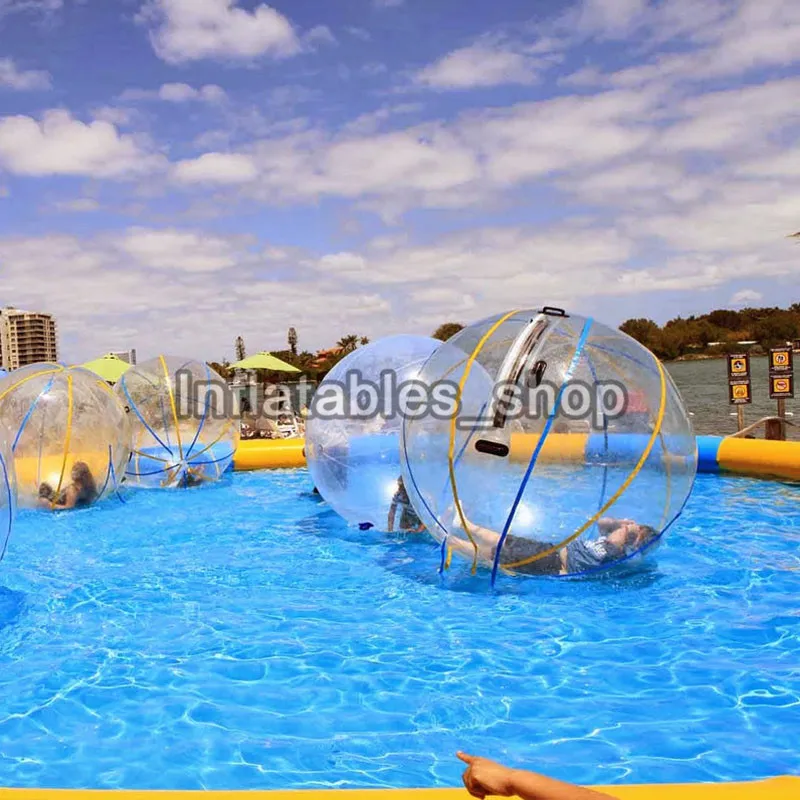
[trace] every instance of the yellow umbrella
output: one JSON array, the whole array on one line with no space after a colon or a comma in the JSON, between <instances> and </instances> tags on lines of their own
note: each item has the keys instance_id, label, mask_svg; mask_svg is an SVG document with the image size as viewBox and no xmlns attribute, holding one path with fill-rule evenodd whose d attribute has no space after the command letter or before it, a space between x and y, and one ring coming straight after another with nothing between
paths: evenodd
<instances>
[{"instance_id":1,"label":"yellow umbrella","mask_svg":"<svg viewBox=\"0 0 800 800\"><path fill-rule=\"evenodd\" d=\"M268 370L286 372L298 372L302 371L265 351L244 359L231 365L234 369L253 370Z\"/></svg>"},{"instance_id":2,"label":"yellow umbrella","mask_svg":"<svg viewBox=\"0 0 800 800\"><path fill-rule=\"evenodd\" d=\"M90 370L107 382L115 384L132 365L112 354L108 354L81 365L84 368Z\"/></svg>"}]
</instances>

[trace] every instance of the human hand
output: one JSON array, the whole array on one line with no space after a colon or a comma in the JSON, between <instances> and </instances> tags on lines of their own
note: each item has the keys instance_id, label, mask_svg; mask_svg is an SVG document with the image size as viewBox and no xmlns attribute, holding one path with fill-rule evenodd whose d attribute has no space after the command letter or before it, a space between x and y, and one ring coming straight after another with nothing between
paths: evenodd
<instances>
[{"instance_id":1,"label":"human hand","mask_svg":"<svg viewBox=\"0 0 800 800\"><path fill-rule=\"evenodd\" d=\"M456 756L468 765L462 776L465 787L472 796L482 800L488 796L500 796L509 797L515 794L513 787L513 770L498 763L484 758L472 756L459 751Z\"/></svg>"}]
</instances>

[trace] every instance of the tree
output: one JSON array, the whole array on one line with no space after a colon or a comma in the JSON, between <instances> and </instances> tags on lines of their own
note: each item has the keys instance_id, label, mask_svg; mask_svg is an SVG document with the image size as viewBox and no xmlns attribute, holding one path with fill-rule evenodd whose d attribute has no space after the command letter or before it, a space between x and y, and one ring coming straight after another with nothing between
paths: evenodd
<instances>
[{"instance_id":1,"label":"tree","mask_svg":"<svg viewBox=\"0 0 800 800\"><path fill-rule=\"evenodd\" d=\"M772 347L781 346L797 337L798 333L798 319L791 311L783 311L762 319L753 326L753 338L757 340L760 346L766 350Z\"/></svg>"},{"instance_id":2,"label":"tree","mask_svg":"<svg viewBox=\"0 0 800 800\"><path fill-rule=\"evenodd\" d=\"M708 322L717 327L732 331L738 330L742 323L742 313L732 310L722 309L713 311L706 316Z\"/></svg>"},{"instance_id":3,"label":"tree","mask_svg":"<svg viewBox=\"0 0 800 800\"><path fill-rule=\"evenodd\" d=\"M440 325L433 333L433 338L442 341L446 341L456 334L464 328L462 324L454 322L447 322Z\"/></svg>"},{"instance_id":4,"label":"tree","mask_svg":"<svg viewBox=\"0 0 800 800\"><path fill-rule=\"evenodd\" d=\"M240 335L236 340L235 345L236 361L243 361L246 357L246 351L244 341Z\"/></svg>"},{"instance_id":5,"label":"tree","mask_svg":"<svg viewBox=\"0 0 800 800\"><path fill-rule=\"evenodd\" d=\"M655 322L646 318L636 318L627 320L620 325L620 330L630 336L653 352L657 352L660 344L661 336L661 330Z\"/></svg>"},{"instance_id":6,"label":"tree","mask_svg":"<svg viewBox=\"0 0 800 800\"><path fill-rule=\"evenodd\" d=\"M290 327L288 331L288 342L290 351L295 357L297 354L298 337L296 329L294 327Z\"/></svg>"},{"instance_id":7,"label":"tree","mask_svg":"<svg viewBox=\"0 0 800 800\"><path fill-rule=\"evenodd\" d=\"M233 376L233 370L227 360L223 360L222 362L208 362L208 366L218 374L226 381L232 380Z\"/></svg>"},{"instance_id":8,"label":"tree","mask_svg":"<svg viewBox=\"0 0 800 800\"><path fill-rule=\"evenodd\" d=\"M361 337L355 334L351 334L342 337L337 343L337 347L340 351L342 355L351 353L357 349Z\"/></svg>"}]
</instances>

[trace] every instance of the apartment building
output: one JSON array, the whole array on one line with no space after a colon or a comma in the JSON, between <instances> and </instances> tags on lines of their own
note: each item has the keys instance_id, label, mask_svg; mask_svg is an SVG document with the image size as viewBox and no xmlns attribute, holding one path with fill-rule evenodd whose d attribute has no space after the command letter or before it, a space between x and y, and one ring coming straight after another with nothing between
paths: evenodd
<instances>
[{"instance_id":1,"label":"apartment building","mask_svg":"<svg viewBox=\"0 0 800 800\"><path fill-rule=\"evenodd\" d=\"M114 356L127 363L135 366L137 364L136 355L136 349L131 349L124 351L113 351L109 354Z\"/></svg>"},{"instance_id":2,"label":"apartment building","mask_svg":"<svg viewBox=\"0 0 800 800\"><path fill-rule=\"evenodd\" d=\"M58 361L57 328L54 318L48 314L26 311L8 306L0 309L0 364L4 370L10 371L37 362L54 362Z\"/></svg>"}]
</instances>

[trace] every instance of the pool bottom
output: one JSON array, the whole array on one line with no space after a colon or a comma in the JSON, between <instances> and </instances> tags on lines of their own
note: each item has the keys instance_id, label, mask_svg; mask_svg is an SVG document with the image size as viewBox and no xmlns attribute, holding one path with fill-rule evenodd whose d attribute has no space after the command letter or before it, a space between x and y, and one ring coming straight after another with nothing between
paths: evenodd
<instances>
[{"instance_id":1,"label":"pool bottom","mask_svg":"<svg viewBox=\"0 0 800 800\"><path fill-rule=\"evenodd\" d=\"M459 786L462 766L452 755L459 748L584 785L747 781L800 772L795 752L787 746L796 727L798 630L795 606L800 549L800 517L796 490L767 482L701 476L694 500L665 543L654 566L632 579L585 582L502 580L498 594L489 592L487 572L471 577L466 560L438 576L438 547L431 541L394 541L348 528L310 494L310 480L304 471L229 475L222 484L183 492L131 492L124 507L111 502L68 515L22 513L4 567L0 741L2 784L18 787L113 790L168 790L406 789Z\"/></svg>"},{"instance_id":2,"label":"pool bottom","mask_svg":"<svg viewBox=\"0 0 800 800\"><path fill-rule=\"evenodd\" d=\"M198 800L201 796L206 800L302 800L382 800L398 800L402 797L411 800L461 800L468 796L463 788L447 789L357 789L245 791L169 791L0 789L0 798L11 800L131 800ZM739 800L790 800L800 796L800 777L783 776L765 780L740 783L719 783L601 786L594 788L620 800Z\"/></svg>"}]
</instances>

